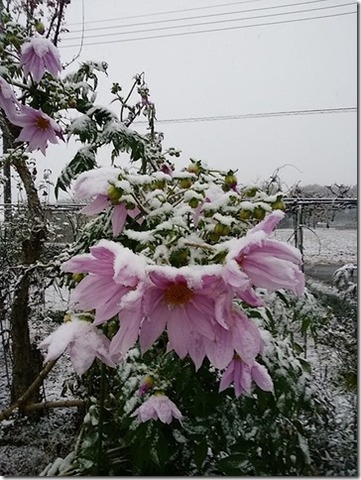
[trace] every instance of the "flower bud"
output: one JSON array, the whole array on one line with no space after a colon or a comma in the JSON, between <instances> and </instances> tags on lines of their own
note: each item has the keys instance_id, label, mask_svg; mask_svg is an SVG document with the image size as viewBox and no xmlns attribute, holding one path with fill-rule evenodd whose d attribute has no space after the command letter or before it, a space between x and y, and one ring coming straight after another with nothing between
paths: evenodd
<instances>
[{"instance_id":1,"label":"flower bud","mask_svg":"<svg viewBox=\"0 0 361 480\"><path fill-rule=\"evenodd\" d=\"M196 208L198 206L199 202L199 200L197 198L193 197L188 203L191 208Z\"/></svg>"},{"instance_id":2,"label":"flower bud","mask_svg":"<svg viewBox=\"0 0 361 480\"><path fill-rule=\"evenodd\" d=\"M189 256L189 249L185 248L184 248L173 251L172 254L171 252L169 259L172 266L179 268L183 266L187 265Z\"/></svg>"},{"instance_id":3,"label":"flower bud","mask_svg":"<svg viewBox=\"0 0 361 480\"><path fill-rule=\"evenodd\" d=\"M72 279L73 279L75 283L79 283L84 277L85 275L81 273L73 273L72 275Z\"/></svg>"},{"instance_id":4,"label":"flower bud","mask_svg":"<svg viewBox=\"0 0 361 480\"><path fill-rule=\"evenodd\" d=\"M128 201L126 203L126 209L128 210L132 210L136 208L136 204L134 202Z\"/></svg>"},{"instance_id":5,"label":"flower bud","mask_svg":"<svg viewBox=\"0 0 361 480\"><path fill-rule=\"evenodd\" d=\"M252 211L251 210L241 209L238 214L238 216L240 220L246 220L250 219L251 215L252 215Z\"/></svg>"},{"instance_id":6,"label":"flower bud","mask_svg":"<svg viewBox=\"0 0 361 480\"><path fill-rule=\"evenodd\" d=\"M245 192L248 197L254 197L256 194L258 190L256 187L252 187L254 188L250 188L245 191L247 192Z\"/></svg>"},{"instance_id":7,"label":"flower bud","mask_svg":"<svg viewBox=\"0 0 361 480\"><path fill-rule=\"evenodd\" d=\"M107 190L107 195L110 200L112 204L118 204L121 197L123 193L122 189L115 187L115 185L111 184L110 184Z\"/></svg>"},{"instance_id":8,"label":"flower bud","mask_svg":"<svg viewBox=\"0 0 361 480\"><path fill-rule=\"evenodd\" d=\"M263 220L266 214L266 212L262 207L258 206L254 209L253 214L254 219Z\"/></svg>"},{"instance_id":9,"label":"flower bud","mask_svg":"<svg viewBox=\"0 0 361 480\"><path fill-rule=\"evenodd\" d=\"M285 210L286 206L284 201L282 200L284 199L278 199L274 202L273 202L270 204L273 210L279 209L281 210Z\"/></svg>"},{"instance_id":10,"label":"flower bud","mask_svg":"<svg viewBox=\"0 0 361 480\"><path fill-rule=\"evenodd\" d=\"M213 231L211 233L210 231L208 237L210 242L214 242L214 243L218 242L220 238L220 234L217 233Z\"/></svg>"},{"instance_id":11,"label":"flower bud","mask_svg":"<svg viewBox=\"0 0 361 480\"><path fill-rule=\"evenodd\" d=\"M230 233L230 228L228 225L224 225L220 223L217 223L215 226L213 231L215 234L220 236L227 235Z\"/></svg>"},{"instance_id":12,"label":"flower bud","mask_svg":"<svg viewBox=\"0 0 361 480\"><path fill-rule=\"evenodd\" d=\"M41 35L43 35L45 31L45 28L43 23L39 21L36 21L35 26L36 31Z\"/></svg>"},{"instance_id":13,"label":"flower bud","mask_svg":"<svg viewBox=\"0 0 361 480\"><path fill-rule=\"evenodd\" d=\"M232 188L236 186L237 184L237 178L234 174L232 170L230 170L225 177L225 179L224 180L226 185L230 188Z\"/></svg>"},{"instance_id":14,"label":"flower bud","mask_svg":"<svg viewBox=\"0 0 361 480\"><path fill-rule=\"evenodd\" d=\"M191 173L193 173L197 175L202 172L200 171L202 170L201 167L196 163L192 163L187 167L187 171Z\"/></svg>"},{"instance_id":15,"label":"flower bud","mask_svg":"<svg viewBox=\"0 0 361 480\"><path fill-rule=\"evenodd\" d=\"M203 212L204 217L209 218L213 217L213 216L215 212L211 209L205 209Z\"/></svg>"},{"instance_id":16,"label":"flower bud","mask_svg":"<svg viewBox=\"0 0 361 480\"><path fill-rule=\"evenodd\" d=\"M184 178L179 181L179 186L183 189L187 189L191 187L192 183L192 181L188 178Z\"/></svg>"},{"instance_id":17,"label":"flower bud","mask_svg":"<svg viewBox=\"0 0 361 480\"><path fill-rule=\"evenodd\" d=\"M138 391L139 395L142 396L148 392L153 386L154 384L154 380L152 376L148 375L143 378L142 383Z\"/></svg>"},{"instance_id":18,"label":"flower bud","mask_svg":"<svg viewBox=\"0 0 361 480\"><path fill-rule=\"evenodd\" d=\"M151 190L153 190L153 191L158 189L163 190L165 189L166 184L165 180L156 180L151 183Z\"/></svg>"}]
</instances>

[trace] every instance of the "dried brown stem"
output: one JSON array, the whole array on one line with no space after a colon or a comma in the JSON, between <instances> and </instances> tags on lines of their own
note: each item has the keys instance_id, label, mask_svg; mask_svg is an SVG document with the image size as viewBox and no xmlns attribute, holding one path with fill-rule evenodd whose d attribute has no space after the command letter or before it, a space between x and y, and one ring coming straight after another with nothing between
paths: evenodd
<instances>
[{"instance_id":1,"label":"dried brown stem","mask_svg":"<svg viewBox=\"0 0 361 480\"><path fill-rule=\"evenodd\" d=\"M46 409L54 408L75 407L81 407L85 405L87 401L78 399L71 400L67 400L53 401L38 403L27 405L24 409L24 411L29 412L31 412Z\"/></svg>"},{"instance_id":2,"label":"dried brown stem","mask_svg":"<svg viewBox=\"0 0 361 480\"><path fill-rule=\"evenodd\" d=\"M27 408L22 409L22 405L27 402L26 401L32 394L43 382L43 381L54 366L57 360L49 361L39 374L35 380L21 396L18 400L14 402L11 406L1 412L0 413L0 421L9 418L17 408L24 410Z\"/></svg>"},{"instance_id":3,"label":"dried brown stem","mask_svg":"<svg viewBox=\"0 0 361 480\"><path fill-rule=\"evenodd\" d=\"M186 245L191 247L200 248L213 251L217 249L216 248L208 244L203 243L201 244L200 244L193 242L186 241L185 244Z\"/></svg>"}]
</instances>

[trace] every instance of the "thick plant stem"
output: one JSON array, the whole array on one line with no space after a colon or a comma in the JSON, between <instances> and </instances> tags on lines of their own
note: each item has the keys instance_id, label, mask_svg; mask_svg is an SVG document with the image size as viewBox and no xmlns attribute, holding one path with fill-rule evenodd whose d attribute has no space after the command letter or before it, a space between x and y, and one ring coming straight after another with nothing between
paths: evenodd
<instances>
[{"instance_id":1,"label":"thick plant stem","mask_svg":"<svg viewBox=\"0 0 361 480\"><path fill-rule=\"evenodd\" d=\"M30 272L26 270L26 266L32 265L40 260L44 242L46 237L46 227L44 211L39 198L33 179L24 159L20 158L15 158L12 163L23 183L27 195L29 216L30 230L29 236L22 243L22 254L21 263L25 266L24 271L20 276L14 290L11 314L11 332L13 363L12 376L11 401L14 402L22 395L37 376L41 368L42 360L40 352L31 345L29 328L30 312L29 306ZM26 399L30 402L37 402L39 398L39 391L34 390L31 396Z\"/></svg>"}]
</instances>

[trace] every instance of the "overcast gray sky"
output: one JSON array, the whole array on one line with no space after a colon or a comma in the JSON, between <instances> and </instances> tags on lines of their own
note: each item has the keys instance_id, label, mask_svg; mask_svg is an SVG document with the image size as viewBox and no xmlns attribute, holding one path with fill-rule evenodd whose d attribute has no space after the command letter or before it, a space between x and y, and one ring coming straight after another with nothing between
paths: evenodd
<instances>
[{"instance_id":1,"label":"overcast gray sky","mask_svg":"<svg viewBox=\"0 0 361 480\"><path fill-rule=\"evenodd\" d=\"M79 50L82 16L85 20L84 44L77 62L88 59L106 61L109 65L109 78L102 80L98 102L108 104L112 97L108 92L112 82L119 82L125 89L130 86L134 75L144 71L159 120L225 116L349 108L357 107L357 14L357 2L328 0L171 0L73 0L67 11L68 36L64 36L60 48L63 62L68 62ZM348 111L343 113L331 113L217 120L167 124L159 123L157 129L165 133L165 146L173 146L182 150L181 166L185 165L190 157L204 160L213 167L238 169L241 183L253 182L270 176L276 168L289 164L279 172L286 185L316 183L323 184L337 183L353 184L357 183L357 113ZM67 148L50 147L46 162L39 155L40 167L49 167L57 174L74 152L74 145Z\"/></svg>"}]
</instances>

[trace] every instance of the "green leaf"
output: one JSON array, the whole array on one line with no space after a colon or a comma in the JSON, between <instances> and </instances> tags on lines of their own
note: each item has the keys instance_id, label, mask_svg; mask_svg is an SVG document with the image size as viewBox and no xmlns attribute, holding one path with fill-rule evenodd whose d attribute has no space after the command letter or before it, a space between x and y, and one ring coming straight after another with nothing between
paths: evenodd
<instances>
[{"instance_id":1,"label":"green leaf","mask_svg":"<svg viewBox=\"0 0 361 480\"><path fill-rule=\"evenodd\" d=\"M158 458L158 462L159 466L163 468L169 461L170 455L169 444L162 432L163 431L160 431L158 441L156 445L157 454Z\"/></svg>"},{"instance_id":2,"label":"green leaf","mask_svg":"<svg viewBox=\"0 0 361 480\"><path fill-rule=\"evenodd\" d=\"M222 459L218 462L218 466L222 472L224 474L228 476L242 476L243 472L243 466L247 461L247 452L243 453L235 454Z\"/></svg>"},{"instance_id":3,"label":"green leaf","mask_svg":"<svg viewBox=\"0 0 361 480\"><path fill-rule=\"evenodd\" d=\"M357 389L357 373L352 371L348 371L350 372L346 372L344 376L344 381L346 388L350 391L356 391Z\"/></svg>"},{"instance_id":4,"label":"green leaf","mask_svg":"<svg viewBox=\"0 0 361 480\"><path fill-rule=\"evenodd\" d=\"M204 438L197 444L196 445L194 451L194 460L198 468L201 469L203 463L206 458L208 449L208 444L205 438Z\"/></svg>"},{"instance_id":5,"label":"green leaf","mask_svg":"<svg viewBox=\"0 0 361 480\"><path fill-rule=\"evenodd\" d=\"M82 143L87 143L93 142L96 140L98 132L96 124L88 115L85 114L80 117L74 120L68 129L69 133L69 138L74 135L78 135L79 139Z\"/></svg>"},{"instance_id":6,"label":"green leaf","mask_svg":"<svg viewBox=\"0 0 361 480\"><path fill-rule=\"evenodd\" d=\"M297 342L293 342L293 344L294 350L296 354L300 354L304 352L304 347Z\"/></svg>"},{"instance_id":7,"label":"green leaf","mask_svg":"<svg viewBox=\"0 0 361 480\"><path fill-rule=\"evenodd\" d=\"M55 187L55 195L58 199L59 189L65 191L70 185L72 180L74 180L80 173L91 170L97 166L95 154L97 150L93 147L85 147L80 149L75 156L66 167L62 170Z\"/></svg>"},{"instance_id":8,"label":"green leaf","mask_svg":"<svg viewBox=\"0 0 361 480\"><path fill-rule=\"evenodd\" d=\"M277 291L275 292L278 297L282 300L287 307L289 307L290 306L288 298L281 292L279 291Z\"/></svg>"},{"instance_id":9,"label":"green leaf","mask_svg":"<svg viewBox=\"0 0 361 480\"><path fill-rule=\"evenodd\" d=\"M306 333L311 323L311 319L308 317L306 317L302 322L301 328L301 332L302 334Z\"/></svg>"},{"instance_id":10,"label":"green leaf","mask_svg":"<svg viewBox=\"0 0 361 480\"><path fill-rule=\"evenodd\" d=\"M304 359L300 357L298 357L298 361L299 361L304 371L308 372L306 373L311 373L311 366L309 362Z\"/></svg>"}]
</instances>

